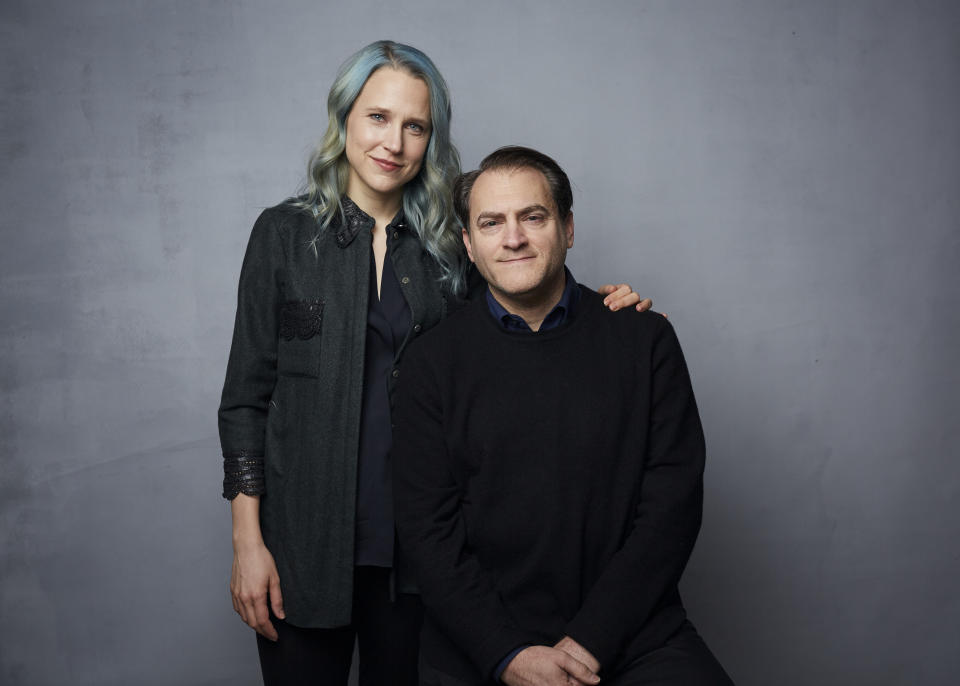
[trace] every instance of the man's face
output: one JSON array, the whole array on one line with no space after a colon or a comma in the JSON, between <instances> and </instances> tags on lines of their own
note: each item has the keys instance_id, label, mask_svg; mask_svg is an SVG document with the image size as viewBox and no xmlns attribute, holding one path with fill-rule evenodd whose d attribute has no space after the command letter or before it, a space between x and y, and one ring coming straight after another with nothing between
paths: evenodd
<instances>
[{"instance_id":1,"label":"man's face","mask_svg":"<svg viewBox=\"0 0 960 686\"><path fill-rule=\"evenodd\" d=\"M558 297L563 288L566 251L573 246L574 230L572 213L567 217L559 218L546 179L539 171L527 168L513 170L493 170L484 172L476 179L470 195L470 226L461 233L469 256L489 285L497 300L531 305L543 298Z\"/></svg>"}]
</instances>

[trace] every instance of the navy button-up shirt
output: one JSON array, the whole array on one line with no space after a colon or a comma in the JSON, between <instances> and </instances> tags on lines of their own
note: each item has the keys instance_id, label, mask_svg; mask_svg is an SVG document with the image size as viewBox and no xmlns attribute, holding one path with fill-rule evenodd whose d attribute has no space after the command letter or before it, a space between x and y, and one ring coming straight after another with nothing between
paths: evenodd
<instances>
[{"instance_id":1,"label":"navy button-up shirt","mask_svg":"<svg viewBox=\"0 0 960 686\"><path fill-rule=\"evenodd\" d=\"M565 267L565 285L561 298L545 318L538 331L545 331L562 326L572 314L580 298L580 290L569 269ZM533 333L525 321L519 316L509 312L495 299L488 286L486 293L486 298L489 309L492 315L501 325L505 329L509 331L528 332Z\"/></svg>"},{"instance_id":2,"label":"navy button-up shirt","mask_svg":"<svg viewBox=\"0 0 960 686\"><path fill-rule=\"evenodd\" d=\"M401 283L393 269L393 253L400 238L398 231L406 228L400 213L387 228L387 250L384 260L379 297L378 298L374 257L371 251L362 410L359 446L355 542L355 564L392 567L394 555L394 526L390 453L392 438L387 380L388 374L398 375L394 365L397 351L411 327L411 312L402 292Z\"/></svg>"}]
</instances>

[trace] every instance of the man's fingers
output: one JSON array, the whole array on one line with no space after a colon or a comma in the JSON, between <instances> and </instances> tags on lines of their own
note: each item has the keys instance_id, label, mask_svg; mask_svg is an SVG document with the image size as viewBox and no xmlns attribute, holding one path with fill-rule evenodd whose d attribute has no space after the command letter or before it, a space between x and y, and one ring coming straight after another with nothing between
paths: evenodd
<instances>
[{"instance_id":1,"label":"man's fingers","mask_svg":"<svg viewBox=\"0 0 960 686\"><path fill-rule=\"evenodd\" d=\"M590 652L571 637L565 635L554 647L559 650L561 650L570 656L584 664L589 670L595 674L599 672L600 664Z\"/></svg>"},{"instance_id":2,"label":"man's fingers","mask_svg":"<svg viewBox=\"0 0 960 686\"><path fill-rule=\"evenodd\" d=\"M560 665L570 676L585 684L596 684L600 682L599 676L591 670L583 663L564 652L560 651L563 656Z\"/></svg>"}]
</instances>

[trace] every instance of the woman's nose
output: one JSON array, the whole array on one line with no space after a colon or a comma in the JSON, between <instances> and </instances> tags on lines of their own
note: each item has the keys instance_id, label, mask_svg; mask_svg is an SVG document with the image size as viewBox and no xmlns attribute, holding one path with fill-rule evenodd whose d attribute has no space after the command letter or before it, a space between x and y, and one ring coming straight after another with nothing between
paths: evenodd
<instances>
[{"instance_id":1,"label":"woman's nose","mask_svg":"<svg viewBox=\"0 0 960 686\"><path fill-rule=\"evenodd\" d=\"M402 151L403 143L402 128L398 125L394 126L390 126L385 133L383 144L386 149L394 153L398 153Z\"/></svg>"}]
</instances>

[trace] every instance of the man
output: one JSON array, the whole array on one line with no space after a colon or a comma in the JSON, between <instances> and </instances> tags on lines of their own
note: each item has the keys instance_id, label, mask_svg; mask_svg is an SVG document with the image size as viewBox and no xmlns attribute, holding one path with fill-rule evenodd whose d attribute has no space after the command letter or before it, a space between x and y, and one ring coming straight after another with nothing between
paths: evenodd
<instances>
[{"instance_id":1,"label":"man","mask_svg":"<svg viewBox=\"0 0 960 686\"><path fill-rule=\"evenodd\" d=\"M421 642L421 683L442 686L471 686L499 681L511 685L610 684L731 684L729 679L687 619L676 587L701 525L703 436L684 359L670 324L660 315L604 312L599 295L577 284L565 266L566 251L573 246L572 194L567 176L550 157L526 148L510 147L497 150L457 182L455 199L467 253L489 285L488 294L447 319L408 350L395 416L394 454L397 523L402 546L414 564L427 612Z\"/></svg>"}]
</instances>

